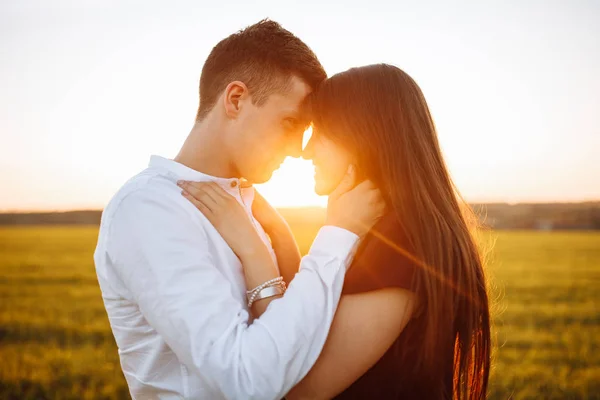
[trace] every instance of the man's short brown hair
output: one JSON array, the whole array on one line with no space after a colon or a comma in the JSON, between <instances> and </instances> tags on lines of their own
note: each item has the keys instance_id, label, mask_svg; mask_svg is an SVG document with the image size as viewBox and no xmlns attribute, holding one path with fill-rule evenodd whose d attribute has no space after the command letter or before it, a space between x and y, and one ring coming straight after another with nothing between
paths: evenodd
<instances>
[{"instance_id":1,"label":"man's short brown hair","mask_svg":"<svg viewBox=\"0 0 600 400\"><path fill-rule=\"evenodd\" d=\"M250 92L254 104L262 105L271 93L285 90L292 76L296 75L303 80L313 89L327 77L324 69L311 49L303 42L276 22L265 19L225 38L212 49L203 67L200 79L200 103L196 120L202 120L214 106L219 96L230 82L237 80L244 82Z\"/></svg>"}]
</instances>

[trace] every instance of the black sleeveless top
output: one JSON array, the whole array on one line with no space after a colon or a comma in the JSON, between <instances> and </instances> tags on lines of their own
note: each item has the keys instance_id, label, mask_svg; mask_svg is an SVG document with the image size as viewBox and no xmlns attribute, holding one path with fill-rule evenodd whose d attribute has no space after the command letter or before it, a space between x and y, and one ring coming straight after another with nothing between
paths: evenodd
<instances>
[{"instance_id":1,"label":"black sleeveless top","mask_svg":"<svg viewBox=\"0 0 600 400\"><path fill-rule=\"evenodd\" d=\"M410 320L397 339L379 361L349 387L335 398L338 399L438 399L443 388L433 387L426 376L419 376L413 367L419 359L421 338L425 328L423 316L426 308L424 312L420 312ZM353 262L346 275L342 294L350 294L366 292L384 288L396 287L414 291L413 279L418 266L406 254L412 254L402 229L393 215L387 215L380 220L364 239L359 247ZM452 371L453 350L449 349L445 356L440 354L440 362L448 363L446 370ZM445 378L445 388L452 388L452 375Z\"/></svg>"}]
</instances>

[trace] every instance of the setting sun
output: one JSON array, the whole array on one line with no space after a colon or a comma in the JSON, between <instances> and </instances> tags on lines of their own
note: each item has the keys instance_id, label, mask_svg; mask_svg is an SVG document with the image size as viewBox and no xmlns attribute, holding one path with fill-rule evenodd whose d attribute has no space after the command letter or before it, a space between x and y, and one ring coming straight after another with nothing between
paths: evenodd
<instances>
[{"instance_id":1,"label":"setting sun","mask_svg":"<svg viewBox=\"0 0 600 400\"><path fill-rule=\"evenodd\" d=\"M238 29L267 16L277 20L312 47L330 76L352 67L384 62L403 68L421 87L433 115L446 163L460 191L469 202L539 202L596 200L600 195L600 170L595 157L599 144L597 108L600 84L595 74L600 64L595 40L599 28L589 13L575 7L548 8L545 18L536 7L505 4L493 13L483 7L456 7L440 3L435 9L444 19L430 19L431 7L414 4L408 14L405 7L397 4L380 18L364 18L358 31L351 7L345 15L331 9L309 14L273 3L262 8L247 3L233 15L189 3L189 12L172 11L166 16L162 7L148 5L143 10L125 5L110 10L100 3L72 8L39 2L39 7L24 6L19 2L7 2L0 15L13 33L2 37L7 54L0 79L3 92L0 162L0 211L41 211L103 208L125 181L146 168L151 154L174 159L190 130L198 105L198 80L202 65L215 43ZM314 169L308 160L288 158L267 184L256 185L258 190L277 207L325 206L327 199L314 194ZM505 24L517 15L522 18L508 31ZM114 18L120 13L127 16L142 12L143 18ZM328 15L335 11L335 21Z\"/></svg>"},{"instance_id":2,"label":"setting sun","mask_svg":"<svg viewBox=\"0 0 600 400\"><path fill-rule=\"evenodd\" d=\"M269 201L279 207L295 207L326 206L327 202L327 196L318 196L314 190L314 168L311 161L300 158L294 158L288 157L279 169L273 173L271 180L265 184L255 185L255 188ZM311 127L304 134L303 146L304 148L310 139L312 132Z\"/></svg>"},{"instance_id":3,"label":"setting sun","mask_svg":"<svg viewBox=\"0 0 600 400\"><path fill-rule=\"evenodd\" d=\"M279 207L325 206L327 203L327 197L317 195L314 190L314 169L310 160L298 159L288 157L284 162L279 170L275 171L271 180L267 183L260 185L255 185L256 189L268 200Z\"/></svg>"}]
</instances>

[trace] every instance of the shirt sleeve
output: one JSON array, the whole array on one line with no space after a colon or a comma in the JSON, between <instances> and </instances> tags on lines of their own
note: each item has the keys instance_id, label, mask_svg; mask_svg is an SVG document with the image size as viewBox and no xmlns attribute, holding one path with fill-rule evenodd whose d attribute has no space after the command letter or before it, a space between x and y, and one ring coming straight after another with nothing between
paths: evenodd
<instances>
[{"instance_id":1,"label":"shirt sleeve","mask_svg":"<svg viewBox=\"0 0 600 400\"><path fill-rule=\"evenodd\" d=\"M280 399L306 375L315 362L323 347L341 294L346 269L350 262L358 237L349 231L329 226L321 229L308 255L302 259L299 271L283 297L272 302L264 314L249 326L247 310L232 293L231 283L220 273L209 251L209 240L201 224L191 218L187 203L182 204L158 193L146 193L139 191L126 196L115 213L109 230L108 252L119 275L132 294L146 320L164 340L181 362L224 398L265 399Z\"/></svg>"},{"instance_id":2,"label":"shirt sleeve","mask_svg":"<svg viewBox=\"0 0 600 400\"><path fill-rule=\"evenodd\" d=\"M344 285L343 294L352 294L372 291L385 288L395 287L413 291L413 278L417 264L404 236L400 228L390 216L373 228L360 247L347 274Z\"/></svg>"}]
</instances>

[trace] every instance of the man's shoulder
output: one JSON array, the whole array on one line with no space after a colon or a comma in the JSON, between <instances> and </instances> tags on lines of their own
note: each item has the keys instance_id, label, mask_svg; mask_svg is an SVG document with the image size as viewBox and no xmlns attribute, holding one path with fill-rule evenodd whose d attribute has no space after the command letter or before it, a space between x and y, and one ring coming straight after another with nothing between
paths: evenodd
<instances>
[{"instance_id":1,"label":"man's shoulder","mask_svg":"<svg viewBox=\"0 0 600 400\"><path fill-rule=\"evenodd\" d=\"M109 202L103 213L103 222L113 218L118 211L126 209L130 212L137 209L141 212L150 207L154 207L158 209L179 209L183 207L186 201L180 194L180 190L176 183L176 178L153 168L148 168L127 181L117 192Z\"/></svg>"}]
</instances>

